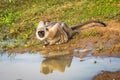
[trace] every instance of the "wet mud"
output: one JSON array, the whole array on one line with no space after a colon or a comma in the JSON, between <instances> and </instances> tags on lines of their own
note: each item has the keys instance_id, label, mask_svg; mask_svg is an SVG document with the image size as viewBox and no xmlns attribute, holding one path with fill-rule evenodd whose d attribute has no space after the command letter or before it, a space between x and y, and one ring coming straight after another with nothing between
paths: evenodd
<instances>
[{"instance_id":1,"label":"wet mud","mask_svg":"<svg viewBox=\"0 0 120 80\"><path fill-rule=\"evenodd\" d=\"M120 23L114 20L113 20L106 22L107 26L108 27L97 27L97 26L92 28L80 30L78 30L79 32L79 34L74 35L67 43L59 45L55 45L47 46L45 47L41 46L41 42L40 45L32 46L28 47L23 49L24 48L16 48L8 50L8 52L20 52L33 51L31 52L38 51L45 51L49 52L54 51L62 51L66 50L83 49L95 49L95 51L93 55L96 56L107 56L120 57Z\"/></svg>"},{"instance_id":2,"label":"wet mud","mask_svg":"<svg viewBox=\"0 0 120 80\"><path fill-rule=\"evenodd\" d=\"M95 77L94 78L93 80L120 80L120 71L112 72L110 72L106 71L102 73Z\"/></svg>"}]
</instances>

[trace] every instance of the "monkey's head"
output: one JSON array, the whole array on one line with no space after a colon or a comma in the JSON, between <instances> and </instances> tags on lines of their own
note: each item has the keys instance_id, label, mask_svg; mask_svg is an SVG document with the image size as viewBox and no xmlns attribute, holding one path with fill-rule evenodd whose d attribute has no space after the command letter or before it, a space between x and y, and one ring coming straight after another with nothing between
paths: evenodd
<instances>
[{"instance_id":1,"label":"monkey's head","mask_svg":"<svg viewBox=\"0 0 120 80\"><path fill-rule=\"evenodd\" d=\"M45 26L49 24L49 22L44 23L43 21L40 21L36 30L36 37L40 40L45 40L46 39L46 35L48 32L49 31L47 27Z\"/></svg>"}]
</instances>

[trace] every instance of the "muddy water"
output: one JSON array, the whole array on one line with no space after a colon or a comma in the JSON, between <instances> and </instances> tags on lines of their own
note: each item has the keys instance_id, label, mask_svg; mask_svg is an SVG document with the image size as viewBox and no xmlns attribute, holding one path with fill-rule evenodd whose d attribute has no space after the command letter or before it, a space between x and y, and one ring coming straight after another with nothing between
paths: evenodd
<instances>
[{"instance_id":1,"label":"muddy water","mask_svg":"<svg viewBox=\"0 0 120 80\"><path fill-rule=\"evenodd\" d=\"M96 75L100 73L102 73L102 71L116 71L120 70L120 58L108 57L86 57L81 59L76 57L70 56L64 56L55 58L51 58L47 59L48 58L43 58L43 56L39 53L33 53L15 54L11 54L3 53L5 54L0 54L0 80L92 80L92 78Z\"/></svg>"}]
</instances>

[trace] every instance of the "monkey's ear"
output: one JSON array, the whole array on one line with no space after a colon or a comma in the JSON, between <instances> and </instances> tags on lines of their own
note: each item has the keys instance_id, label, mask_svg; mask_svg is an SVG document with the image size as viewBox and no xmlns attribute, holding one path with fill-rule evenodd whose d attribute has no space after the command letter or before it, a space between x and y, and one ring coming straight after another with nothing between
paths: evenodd
<instances>
[{"instance_id":1,"label":"monkey's ear","mask_svg":"<svg viewBox=\"0 0 120 80\"><path fill-rule=\"evenodd\" d=\"M44 25L44 21L40 21L38 26L41 27L45 26Z\"/></svg>"}]
</instances>

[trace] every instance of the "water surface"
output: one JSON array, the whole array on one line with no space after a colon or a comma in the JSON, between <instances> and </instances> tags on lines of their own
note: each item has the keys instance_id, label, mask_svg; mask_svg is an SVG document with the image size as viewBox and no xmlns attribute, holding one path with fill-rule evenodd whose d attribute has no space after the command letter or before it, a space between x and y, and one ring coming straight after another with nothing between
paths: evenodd
<instances>
[{"instance_id":1,"label":"water surface","mask_svg":"<svg viewBox=\"0 0 120 80\"><path fill-rule=\"evenodd\" d=\"M33 53L15 54L9 54L5 53L0 55L0 80L92 80L93 77L98 74L102 72L103 71L120 71L120 58L108 57L88 57L82 58L82 59L70 56L63 56L55 58L49 58L51 59L46 58L42 58L44 57L39 53Z\"/></svg>"}]
</instances>

